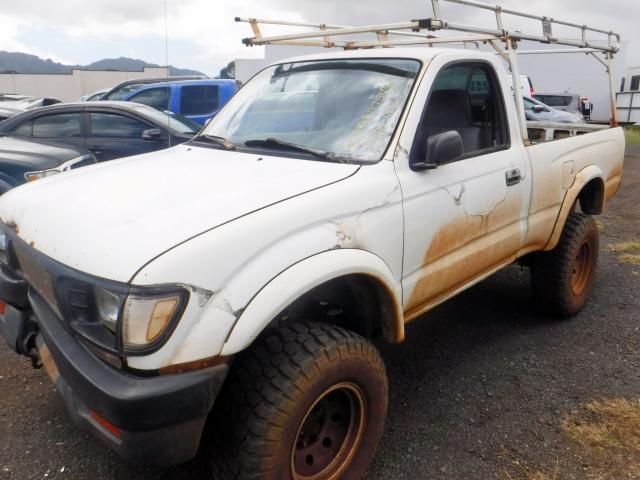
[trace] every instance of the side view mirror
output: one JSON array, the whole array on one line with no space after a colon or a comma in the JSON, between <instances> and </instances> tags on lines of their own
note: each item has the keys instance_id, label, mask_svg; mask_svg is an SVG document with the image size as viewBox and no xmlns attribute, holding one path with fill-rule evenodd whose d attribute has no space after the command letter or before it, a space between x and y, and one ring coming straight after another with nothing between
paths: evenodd
<instances>
[{"instance_id":1,"label":"side view mirror","mask_svg":"<svg viewBox=\"0 0 640 480\"><path fill-rule=\"evenodd\" d=\"M540 105L534 105L533 108L534 112L539 113L543 112L548 110L544 107Z\"/></svg>"},{"instance_id":2,"label":"side view mirror","mask_svg":"<svg viewBox=\"0 0 640 480\"><path fill-rule=\"evenodd\" d=\"M421 171L430 169L434 169L441 165L452 162L458 158L463 154L463 146L461 136L457 131L452 130L429 136L426 141L425 152L425 157L423 161L413 162L410 166L415 171Z\"/></svg>"},{"instance_id":3,"label":"side view mirror","mask_svg":"<svg viewBox=\"0 0 640 480\"><path fill-rule=\"evenodd\" d=\"M154 129L148 129L143 131L141 137L143 140L150 141L154 141L161 140L163 137L163 131L157 128L152 128Z\"/></svg>"}]
</instances>

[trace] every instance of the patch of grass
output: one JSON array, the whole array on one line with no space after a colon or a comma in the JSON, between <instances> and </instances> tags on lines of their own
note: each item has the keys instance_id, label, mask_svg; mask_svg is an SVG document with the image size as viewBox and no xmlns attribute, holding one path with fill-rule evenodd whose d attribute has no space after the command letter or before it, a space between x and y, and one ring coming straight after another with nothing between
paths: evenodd
<instances>
[{"instance_id":1,"label":"patch of grass","mask_svg":"<svg viewBox=\"0 0 640 480\"><path fill-rule=\"evenodd\" d=\"M598 470L608 478L636 478L640 473L640 400L615 399L595 400L583 406L583 411L562 420L562 426L566 434L573 440L582 446L591 465L597 466Z\"/></svg>"},{"instance_id":2,"label":"patch of grass","mask_svg":"<svg viewBox=\"0 0 640 480\"><path fill-rule=\"evenodd\" d=\"M635 265L640 265L640 239L635 238L629 241L619 243L614 245L610 245L607 250L618 253L618 259L623 262L628 263Z\"/></svg>"},{"instance_id":3,"label":"patch of grass","mask_svg":"<svg viewBox=\"0 0 640 480\"><path fill-rule=\"evenodd\" d=\"M557 459L554 472L550 474L530 464L524 460L513 455L504 448L500 456L504 460L508 460L511 466L503 469L500 476L504 480L556 480L558 477L558 462Z\"/></svg>"},{"instance_id":4,"label":"patch of grass","mask_svg":"<svg viewBox=\"0 0 640 480\"><path fill-rule=\"evenodd\" d=\"M624 128L626 140L626 143L630 145L636 145L640 144L640 127L634 125L630 126Z\"/></svg>"},{"instance_id":5,"label":"patch of grass","mask_svg":"<svg viewBox=\"0 0 640 480\"><path fill-rule=\"evenodd\" d=\"M498 456L508 464L496 476L503 480L603 480L636 479L640 478L640 399L615 398L592 401L582 406L580 410L565 417L561 422L562 429L567 437L575 443L574 447L563 449L565 453L556 458L554 462L547 462L544 468L531 464L517 453L509 452L505 447ZM556 450L553 455L558 455Z\"/></svg>"}]
</instances>

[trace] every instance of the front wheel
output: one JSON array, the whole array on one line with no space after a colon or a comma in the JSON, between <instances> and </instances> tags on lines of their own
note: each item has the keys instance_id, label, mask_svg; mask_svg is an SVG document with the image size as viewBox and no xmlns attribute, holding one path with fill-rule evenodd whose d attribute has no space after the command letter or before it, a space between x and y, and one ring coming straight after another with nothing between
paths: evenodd
<instances>
[{"instance_id":1,"label":"front wheel","mask_svg":"<svg viewBox=\"0 0 640 480\"><path fill-rule=\"evenodd\" d=\"M568 217L558 244L552 251L540 253L533 260L531 268L533 292L537 305L553 314L564 317L574 315L585 306L592 288L595 276L599 247L599 233L595 220L591 216L580 213L571 213Z\"/></svg>"},{"instance_id":2,"label":"front wheel","mask_svg":"<svg viewBox=\"0 0 640 480\"><path fill-rule=\"evenodd\" d=\"M364 474L374 454L383 431L387 408L387 380L383 362L374 346L367 340L351 332L331 325L313 322L305 322L284 326L269 333L239 359L234 366L216 409L211 426L213 438L210 460L215 479L315 480L358 479Z\"/></svg>"}]
</instances>

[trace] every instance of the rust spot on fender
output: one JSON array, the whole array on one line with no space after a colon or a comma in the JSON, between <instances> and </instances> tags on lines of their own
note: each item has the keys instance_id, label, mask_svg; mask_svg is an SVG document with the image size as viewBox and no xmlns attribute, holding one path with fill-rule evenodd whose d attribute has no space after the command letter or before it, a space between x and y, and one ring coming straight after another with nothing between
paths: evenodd
<instances>
[{"instance_id":1,"label":"rust spot on fender","mask_svg":"<svg viewBox=\"0 0 640 480\"><path fill-rule=\"evenodd\" d=\"M179 374L187 372L209 368L229 362L230 357L220 356L216 356L185 363L164 366L159 369L159 374L164 375Z\"/></svg>"},{"instance_id":2,"label":"rust spot on fender","mask_svg":"<svg viewBox=\"0 0 640 480\"><path fill-rule=\"evenodd\" d=\"M622 164L615 167L610 173L605 183L605 191L604 193L605 201L615 196L619 189L621 185L622 174L623 168Z\"/></svg>"},{"instance_id":3,"label":"rust spot on fender","mask_svg":"<svg viewBox=\"0 0 640 480\"><path fill-rule=\"evenodd\" d=\"M382 311L383 322L382 326L383 336L387 341L394 343L401 343L405 340L404 323L402 317L402 308L395 294L383 278L373 274L368 275L376 281L376 287L382 289L384 298L388 299L388 303L383 302L379 305Z\"/></svg>"}]
</instances>

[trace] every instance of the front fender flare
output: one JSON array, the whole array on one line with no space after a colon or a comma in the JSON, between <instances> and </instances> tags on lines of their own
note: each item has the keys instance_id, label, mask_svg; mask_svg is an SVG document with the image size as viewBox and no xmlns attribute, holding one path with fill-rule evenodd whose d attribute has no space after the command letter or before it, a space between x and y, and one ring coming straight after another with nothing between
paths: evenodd
<instances>
[{"instance_id":1,"label":"front fender flare","mask_svg":"<svg viewBox=\"0 0 640 480\"><path fill-rule=\"evenodd\" d=\"M394 297L395 314L401 339L404 335L404 328L401 304L401 288L386 263L379 257L365 250L353 249L335 249L312 256L295 264L275 277L254 296L237 320L223 346L221 355L225 356L235 354L247 348L278 314L300 297L314 288L333 279L352 274L360 274L369 275L381 282Z\"/></svg>"}]
</instances>

